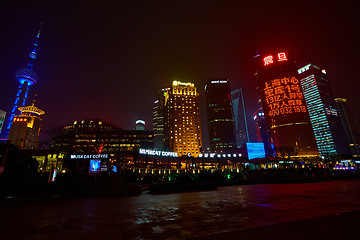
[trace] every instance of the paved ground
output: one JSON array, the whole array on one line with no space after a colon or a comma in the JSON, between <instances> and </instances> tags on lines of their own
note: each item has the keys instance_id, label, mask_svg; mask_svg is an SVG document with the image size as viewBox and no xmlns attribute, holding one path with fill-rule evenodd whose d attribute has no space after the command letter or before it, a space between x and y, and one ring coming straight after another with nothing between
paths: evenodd
<instances>
[{"instance_id":1,"label":"paved ground","mask_svg":"<svg viewBox=\"0 0 360 240\"><path fill-rule=\"evenodd\" d=\"M143 194L137 197L80 199L62 200L46 202L18 203L8 203L0 205L0 225L1 239L197 239L218 239L222 238L237 239L241 238L262 239L347 239L360 229L360 180L298 184L276 184L221 187L216 191L184 193L157 195Z\"/></svg>"},{"instance_id":2,"label":"paved ground","mask_svg":"<svg viewBox=\"0 0 360 240\"><path fill-rule=\"evenodd\" d=\"M359 231L360 223L360 211L353 211L344 213L299 220L252 228L243 230L224 233L213 235L209 238L214 239L249 239L270 240L268 239L285 240L324 239L328 240L349 239L359 239L360 237ZM205 240L205 237L201 238Z\"/></svg>"}]
</instances>

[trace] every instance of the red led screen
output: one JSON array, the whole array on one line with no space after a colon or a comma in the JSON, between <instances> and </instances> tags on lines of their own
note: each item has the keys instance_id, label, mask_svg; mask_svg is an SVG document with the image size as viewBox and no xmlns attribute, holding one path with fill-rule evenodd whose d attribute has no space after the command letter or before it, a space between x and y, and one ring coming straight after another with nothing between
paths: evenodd
<instances>
[{"instance_id":1,"label":"red led screen","mask_svg":"<svg viewBox=\"0 0 360 240\"><path fill-rule=\"evenodd\" d=\"M296 114L297 113L306 112L307 110L305 104L304 97L302 92L300 83L298 79L294 77L289 78L285 77L283 78L275 79L264 82L263 91L265 100L263 104L264 106L264 110L268 112L264 113L268 116L274 117L280 115Z\"/></svg>"}]
</instances>

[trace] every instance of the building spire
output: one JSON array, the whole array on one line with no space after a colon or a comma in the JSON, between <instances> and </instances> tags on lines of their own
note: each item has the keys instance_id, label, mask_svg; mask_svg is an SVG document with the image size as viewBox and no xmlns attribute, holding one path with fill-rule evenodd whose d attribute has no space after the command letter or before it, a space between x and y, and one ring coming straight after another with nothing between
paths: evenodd
<instances>
[{"instance_id":1,"label":"building spire","mask_svg":"<svg viewBox=\"0 0 360 240\"><path fill-rule=\"evenodd\" d=\"M33 45L33 49L32 50L29 54L30 61L29 62L27 65L28 70L33 68L33 64L37 56L36 50L37 50L38 43L40 36L42 25L42 23L40 23L40 26L37 34L36 39Z\"/></svg>"},{"instance_id":2,"label":"building spire","mask_svg":"<svg viewBox=\"0 0 360 240\"><path fill-rule=\"evenodd\" d=\"M19 107L23 107L25 106L30 86L36 83L38 78L36 73L32 70L33 68L33 64L37 56L36 52L40 35L42 24L41 22L32 50L29 54L30 59L28 63L25 67L21 69L16 72L15 77L20 84L17 93L14 104L11 110L8 121L7 126L5 133L6 135L6 139L9 133L11 126L15 116L20 114Z\"/></svg>"}]
</instances>

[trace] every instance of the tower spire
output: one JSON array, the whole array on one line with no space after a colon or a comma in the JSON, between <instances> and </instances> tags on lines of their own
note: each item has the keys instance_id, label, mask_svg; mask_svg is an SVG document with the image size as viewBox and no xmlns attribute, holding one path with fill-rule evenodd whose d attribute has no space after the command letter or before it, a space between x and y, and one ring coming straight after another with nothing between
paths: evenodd
<instances>
[{"instance_id":1,"label":"tower spire","mask_svg":"<svg viewBox=\"0 0 360 240\"><path fill-rule=\"evenodd\" d=\"M23 68L17 71L15 75L16 79L20 82L14 104L11 110L8 121L6 129L3 136L0 137L0 140L7 139L11 126L15 116L20 114L20 108L25 106L30 86L36 83L38 78L36 73L32 70L34 62L37 57L37 53L36 53L40 36L42 25L41 23L34 42L32 51L29 54L29 61L27 65Z\"/></svg>"},{"instance_id":2,"label":"tower spire","mask_svg":"<svg viewBox=\"0 0 360 240\"><path fill-rule=\"evenodd\" d=\"M32 69L33 67L34 62L37 56L36 50L37 50L38 43L40 36L42 25L42 23L40 23L40 26L37 34L36 39L33 45L33 49L32 50L29 54L30 61L29 62L27 65L28 70L29 69Z\"/></svg>"}]
</instances>

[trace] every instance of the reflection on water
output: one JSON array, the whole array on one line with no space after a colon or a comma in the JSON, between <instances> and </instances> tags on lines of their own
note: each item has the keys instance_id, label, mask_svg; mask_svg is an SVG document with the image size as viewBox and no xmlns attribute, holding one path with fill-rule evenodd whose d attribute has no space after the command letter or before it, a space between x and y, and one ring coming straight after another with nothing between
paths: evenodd
<instances>
[{"instance_id":1,"label":"reflection on water","mask_svg":"<svg viewBox=\"0 0 360 240\"><path fill-rule=\"evenodd\" d=\"M1 224L5 238L38 239L65 239L88 239L111 238L115 236L119 239L145 239L164 238L177 239L209 236L225 232L229 232L259 226L344 212L358 209L360 205L360 181L333 181L333 182L298 184L276 184L220 187L217 191L197 192L157 195L144 194L137 197L82 199L62 200L54 202L36 203L6 206L1 207Z\"/></svg>"}]
</instances>

